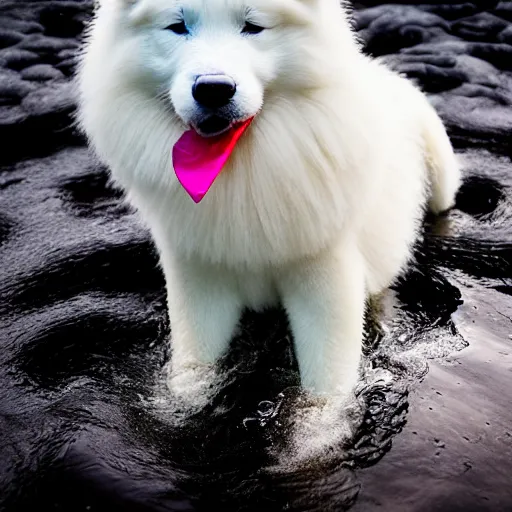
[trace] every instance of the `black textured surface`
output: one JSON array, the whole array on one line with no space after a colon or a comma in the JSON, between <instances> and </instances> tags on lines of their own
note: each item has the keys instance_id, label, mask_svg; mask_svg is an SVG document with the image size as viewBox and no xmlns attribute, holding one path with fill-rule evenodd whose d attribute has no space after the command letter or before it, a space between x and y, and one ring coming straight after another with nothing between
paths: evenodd
<instances>
[{"instance_id":1,"label":"black textured surface","mask_svg":"<svg viewBox=\"0 0 512 512\"><path fill-rule=\"evenodd\" d=\"M350 443L332 442L328 454L302 463L275 467L279 454L284 454L293 417L312 406L297 390L297 373L282 312L246 316L243 330L224 363L226 376L212 402L192 417L185 415L177 402L158 387L160 371L166 361L168 332L163 281L150 238L136 215L107 184L107 171L95 162L72 127L74 103L69 82L83 24L92 11L91 0L2 1L0 9L0 510L123 511L228 510L344 510L355 503L353 511L512 511L512 302L511 149L512 109L512 3L491 0L384 4L378 1L360 2L354 17L368 52L382 57L422 85L445 120L456 147L468 163L457 207L446 219L427 224L425 239L419 244L417 263L384 301L382 324L369 320L367 341L368 378L360 393L364 409L352 419L358 430Z\"/></svg>"}]
</instances>

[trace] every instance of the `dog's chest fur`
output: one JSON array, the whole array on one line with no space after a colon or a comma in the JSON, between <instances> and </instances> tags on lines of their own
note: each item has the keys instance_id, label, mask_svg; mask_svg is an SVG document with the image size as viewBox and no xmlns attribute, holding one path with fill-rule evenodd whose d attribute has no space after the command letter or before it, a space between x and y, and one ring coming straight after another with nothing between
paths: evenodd
<instances>
[{"instance_id":1,"label":"dog's chest fur","mask_svg":"<svg viewBox=\"0 0 512 512\"><path fill-rule=\"evenodd\" d=\"M135 202L151 216L160 227L161 235L173 249L186 256L199 256L206 261L234 266L246 266L250 268L284 263L292 259L313 254L330 244L340 233L354 208L353 202L362 200L360 188L365 180L359 180L356 168L344 173L340 163L331 161L326 150L319 145L314 137L294 140L293 133L273 140L268 138L256 142L253 137L247 137L232 156L232 160L219 176L201 203L195 204L177 182L169 188L152 188L145 197L139 195Z\"/></svg>"}]
</instances>

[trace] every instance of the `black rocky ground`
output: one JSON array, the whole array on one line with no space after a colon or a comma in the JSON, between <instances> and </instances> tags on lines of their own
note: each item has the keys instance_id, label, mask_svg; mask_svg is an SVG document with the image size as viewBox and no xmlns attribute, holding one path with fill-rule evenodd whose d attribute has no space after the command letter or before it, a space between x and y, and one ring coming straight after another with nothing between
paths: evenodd
<instances>
[{"instance_id":1,"label":"black rocky ground","mask_svg":"<svg viewBox=\"0 0 512 512\"><path fill-rule=\"evenodd\" d=\"M417 262L389 295L381 329L368 328L368 379L360 394L364 407L355 438L346 444L333 443L329 454L299 465L275 466L289 424L297 406L297 374L283 312L246 316L244 329L224 363L227 376L211 404L192 417L185 417L170 397L161 394L156 407L158 373L167 358L168 330L163 283L151 241L135 214L107 184L106 170L97 164L72 126L74 102L69 80L83 27L93 8L91 0L2 1L0 9L0 510L123 511L228 510L343 510L350 507L359 512L512 511L512 170L512 3L489 0L414 3L398 0L392 5L372 0L356 4L355 22L369 53L383 58L423 86L447 124L453 142L466 161L465 181L455 210L445 220L427 224L425 239L419 244Z\"/></svg>"}]
</instances>

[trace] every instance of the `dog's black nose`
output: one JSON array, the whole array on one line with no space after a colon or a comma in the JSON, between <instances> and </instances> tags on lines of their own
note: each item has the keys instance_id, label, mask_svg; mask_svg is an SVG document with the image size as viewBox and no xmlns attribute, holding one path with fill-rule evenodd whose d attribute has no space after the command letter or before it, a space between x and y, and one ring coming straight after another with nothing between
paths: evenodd
<instances>
[{"instance_id":1,"label":"dog's black nose","mask_svg":"<svg viewBox=\"0 0 512 512\"><path fill-rule=\"evenodd\" d=\"M197 78L192 89L192 94L195 100L201 105L208 108L218 108L227 105L234 95L236 91L236 85L233 79L228 76L218 74L220 75L202 75Z\"/></svg>"}]
</instances>

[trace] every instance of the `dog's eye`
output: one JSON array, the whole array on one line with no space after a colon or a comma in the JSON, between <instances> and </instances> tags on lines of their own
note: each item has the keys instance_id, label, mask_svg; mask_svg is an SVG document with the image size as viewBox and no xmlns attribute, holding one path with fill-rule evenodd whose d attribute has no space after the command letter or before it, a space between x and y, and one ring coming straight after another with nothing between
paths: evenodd
<instances>
[{"instance_id":1,"label":"dog's eye","mask_svg":"<svg viewBox=\"0 0 512 512\"><path fill-rule=\"evenodd\" d=\"M243 35L244 34L257 34L261 33L264 29L264 27L259 26L249 22L246 22L242 30Z\"/></svg>"},{"instance_id":2,"label":"dog's eye","mask_svg":"<svg viewBox=\"0 0 512 512\"><path fill-rule=\"evenodd\" d=\"M178 35L185 35L189 33L184 21L180 21L182 22L175 23L170 25L166 27L166 30L169 30L173 32Z\"/></svg>"}]
</instances>

